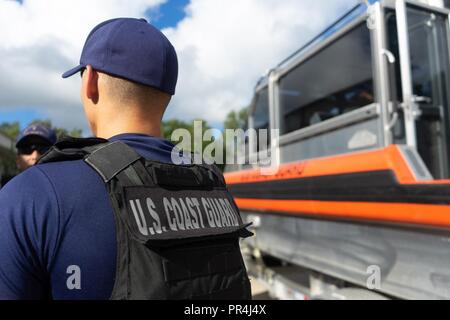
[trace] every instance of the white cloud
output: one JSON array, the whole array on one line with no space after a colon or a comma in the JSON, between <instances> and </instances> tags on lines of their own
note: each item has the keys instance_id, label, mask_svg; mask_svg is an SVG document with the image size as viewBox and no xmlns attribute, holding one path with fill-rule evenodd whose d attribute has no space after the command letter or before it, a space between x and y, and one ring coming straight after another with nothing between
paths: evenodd
<instances>
[{"instance_id":1,"label":"white cloud","mask_svg":"<svg viewBox=\"0 0 450 320\"><path fill-rule=\"evenodd\" d=\"M101 21L117 17L143 17L146 10L165 2L165 0L49 0L25 0L22 5L18 1L0 0L0 110L5 111L20 107L29 107L44 111L55 123L69 128L80 127L88 129L79 100L79 78L61 79L61 74L78 63L83 44L90 30Z\"/></svg>"},{"instance_id":2,"label":"white cloud","mask_svg":"<svg viewBox=\"0 0 450 320\"><path fill-rule=\"evenodd\" d=\"M179 56L180 70L177 93L169 109L168 116L185 119L204 118L216 124L221 122L227 112L245 105L249 102L254 84L262 73L288 55L353 4L357 0L323 0L319 1L301 0L192 0L187 9L187 16L174 28L163 30L176 47ZM54 122L69 128L80 127L87 128L78 96L79 81L76 77L65 80L60 79L61 73L78 62L84 40L91 29L101 21L118 16L143 16L150 7L154 8L166 0L25 0L21 5L17 1L0 0L0 110L21 107L31 107L45 111Z\"/></svg>"},{"instance_id":3,"label":"white cloud","mask_svg":"<svg viewBox=\"0 0 450 320\"><path fill-rule=\"evenodd\" d=\"M168 117L205 118L213 123L221 123L227 112L247 105L251 99L253 87L260 76L268 69L274 66L355 4L355 0L323 0L319 1L301 0L246 0L230 1L192 0L187 9L187 17L174 28L164 30L176 48L179 56L180 70L177 93L169 110Z\"/></svg>"}]
</instances>

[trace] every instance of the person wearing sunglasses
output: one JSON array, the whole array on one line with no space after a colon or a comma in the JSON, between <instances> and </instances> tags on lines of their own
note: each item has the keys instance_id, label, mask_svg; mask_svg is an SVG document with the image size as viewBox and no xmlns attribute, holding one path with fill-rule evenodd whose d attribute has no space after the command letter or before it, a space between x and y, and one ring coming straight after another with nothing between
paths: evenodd
<instances>
[{"instance_id":1,"label":"person wearing sunglasses","mask_svg":"<svg viewBox=\"0 0 450 320\"><path fill-rule=\"evenodd\" d=\"M23 171L34 165L38 160L56 141L56 133L52 129L42 125L32 124L25 128L18 137L16 145L17 151L16 165L19 170Z\"/></svg>"}]
</instances>

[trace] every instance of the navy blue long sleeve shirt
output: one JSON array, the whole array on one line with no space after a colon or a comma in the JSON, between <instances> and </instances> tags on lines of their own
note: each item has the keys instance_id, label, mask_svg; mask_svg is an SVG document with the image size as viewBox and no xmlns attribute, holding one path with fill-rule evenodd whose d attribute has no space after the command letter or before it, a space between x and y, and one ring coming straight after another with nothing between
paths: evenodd
<instances>
[{"instance_id":1,"label":"navy blue long sleeve shirt","mask_svg":"<svg viewBox=\"0 0 450 320\"><path fill-rule=\"evenodd\" d=\"M109 299L113 289L116 263L116 240L113 210L105 185L96 172L81 160L42 164L32 167L16 177L0 190L0 299ZM123 141L133 148L144 158L170 163L173 145L166 140L138 134L122 134L108 140L113 141ZM77 272L78 282L70 278Z\"/></svg>"}]
</instances>

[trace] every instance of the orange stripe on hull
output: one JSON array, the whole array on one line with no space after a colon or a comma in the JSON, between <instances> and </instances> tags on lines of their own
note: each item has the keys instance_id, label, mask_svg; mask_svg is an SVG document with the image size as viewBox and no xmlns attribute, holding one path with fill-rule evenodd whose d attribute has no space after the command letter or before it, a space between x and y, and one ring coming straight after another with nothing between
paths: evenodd
<instances>
[{"instance_id":1,"label":"orange stripe on hull","mask_svg":"<svg viewBox=\"0 0 450 320\"><path fill-rule=\"evenodd\" d=\"M409 168L398 147L394 145L384 148L375 150L323 158L308 160L300 162L280 165L279 169L277 174L265 176L261 174L260 170L248 170L224 174L227 184L235 184L257 182L292 179L317 176L362 172L382 170L390 170L394 171L399 182L404 183L415 183L416 180L412 172Z\"/></svg>"},{"instance_id":2,"label":"orange stripe on hull","mask_svg":"<svg viewBox=\"0 0 450 320\"><path fill-rule=\"evenodd\" d=\"M325 201L303 200L276 200L254 199L242 199L238 198L234 199L241 210L248 210L278 212L296 215L304 214L318 216L325 216L376 221L380 221L401 223L445 227L450 227L450 205L444 205L415 204L405 203L389 203L355 202Z\"/></svg>"}]
</instances>

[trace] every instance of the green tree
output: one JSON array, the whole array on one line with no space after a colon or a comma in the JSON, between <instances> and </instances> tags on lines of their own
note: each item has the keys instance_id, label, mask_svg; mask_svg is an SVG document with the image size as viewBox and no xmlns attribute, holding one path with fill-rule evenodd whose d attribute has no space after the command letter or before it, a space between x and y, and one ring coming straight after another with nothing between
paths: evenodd
<instances>
[{"instance_id":1,"label":"green tree","mask_svg":"<svg viewBox=\"0 0 450 320\"><path fill-rule=\"evenodd\" d=\"M225 119L224 124L224 129L242 129L246 130L248 127L248 108L246 107L238 111L232 111L228 113Z\"/></svg>"},{"instance_id":2,"label":"green tree","mask_svg":"<svg viewBox=\"0 0 450 320\"><path fill-rule=\"evenodd\" d=\"M46 126L54 129L56 133L58 139L60 139L64 137L65 136L77 137L78 138L82 136L82 130L80 129L74 129L70 130L70 131L64 128L57 127L53 127L51 120L47 119L42 120L38 119L31 121L30 125L33 124L37 124Z\"/></svg>"},{"instance_id":3,"label":"green tree","mask_svg":"<svg viewBox=\"0 0 450 320\"><path fill-rule=\"evenodd\" d=\"M17 175L17 170L15 160L15 155L13 151L11 150L0 147L0 182L3 183L2 179L13 177L16 173ZM1 183L0 186L1 188Z\"/></svg>"},{"instance_id":4,"label":"green tree","mask_svg":"<svg viewBox=\"0 0 450 320\"><path fill-rule=\"evenodd\" d=\"M162 124L162 129L163 137L168 140L174 143L178 142L176 141L172 141L172 133L177 129L186 129L190 132L193 133L193 124L191 123L176 119L170 119L172 120L163 121Z\"/></svg>"},{"instance_id":5,"label":"green tree","mask_svg":"<svg viewBox=\"0 0 450 320\"><path fill-rule=\"evenodd\" d=\"M14 141L17 137L20 132L20 126L19 122L13 122L11 123L5 122L1 124L0 125L0 132L2 133L9 138Z\"/></svg>"},{"instance_id":6,"label":"green tree","mask_svg":"<svg viewBox=\"0 0 450 320\"><path fill-rule=\"evenodd\" d=\"M17 170L15 160L15 154L12 148L11 149L7 148L2 148L0 145L0 187L7 180L16 174L17 174ZM11 140L11 145L15 140L17 136L20 131L20 126L18 122L12 123L4 123L0 124L0 131L3 135Z\"/></svg>"},{"instance_id":7,"label":"green tree","mask_svg":"<svg viewBox=\"0 0 450 320\"><path fill-rule=\"evenodd\" d=\"M244 131L248 129L248 107L244 107L238 111L232 111L228 113L224 121L224 131L228 129L234 130L239 129L243 129ZM224 141L223 143L224 149L224 154L226 158L233 158L235 154L236 148L235 142L231 141L227 141L225 133L223 136ZM225 169L225 165L219 167L223 170ZM237 161L236 157L234 160Z\"/></svg>"},{"instance_id":8,"label":"green tree","mask_svg":"<svg viewBox=\"0 0 450 320\"><path fill-rule=\"evenodd\" d=\"M175 144L183 143L182 146L186 151L193 151L195 134L195 130L194 121L201 121L202 131L204 132L197 132L202 134L201 140L203 150L211 141L203 141L203 134L206 130L211 129L207 121L200 119L195 120L191 122L184 121L176 119L170 119L172 120L162 121L162 129L164 138L170 141ZM173 132L178 129L184 129L188 131L191 137L190 141L180 141L181 139L177 141L172 139L173 137Z\"/></svg>"}]
</instances>

